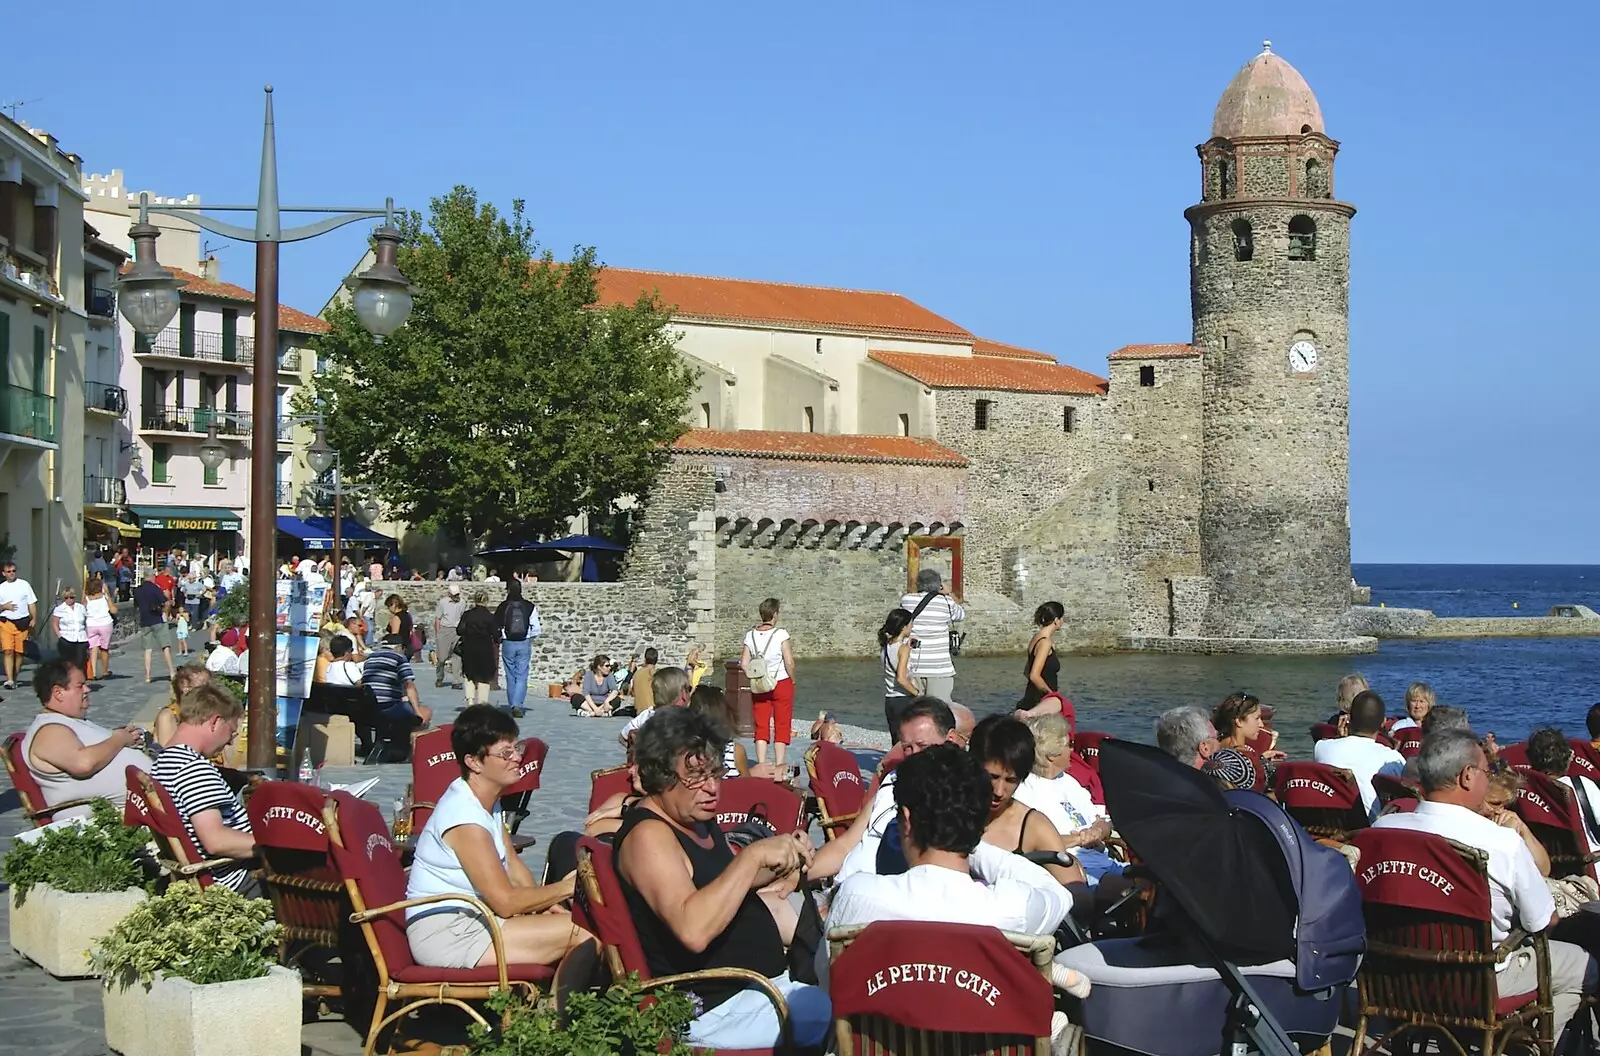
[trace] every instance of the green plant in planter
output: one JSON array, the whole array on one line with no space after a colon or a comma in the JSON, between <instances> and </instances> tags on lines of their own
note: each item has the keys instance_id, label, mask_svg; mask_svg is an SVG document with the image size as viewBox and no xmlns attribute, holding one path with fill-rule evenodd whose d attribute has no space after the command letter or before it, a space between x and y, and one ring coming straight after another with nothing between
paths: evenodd
<instances>
[{"instance_id":1,"label":"green plant in planter","mask_svg":"<svg viewBox=\"0 0 1600 1056\"><path fill-rule=\"evenodd\" d=\"M216 607L215 616L219 630L225 630L241 626L249 622L249 582L247 577L243 583L228 592Z\"/></svg>"},{"instance_id":2,"label":"green plant in planter","mask_svg":"<svg viewBox=\"0 0 1600 1056\"><path fill-rule=\"evenodd\" d=\"M17 904L23 904L30 889L40 883L65 893L112 893L134 888L151 889L138 856L151 838L147 829L123 826L120 812L108 800L100 799L93 803L88 824L65 822L46 827L38 838L30 841L14 840L3 862L3 878L15 891Z\"/></svg>"},{"instance_id":3,"label":"green plant in planter","mask_svg":"<svg viewBox=\"0 0 1600 1056\"><path fill-rule=\"evenodd\" d=\"M498 1016L509 1012L509 1021L503 1030L472 1024L467 1052L472 1056L690 1056L691 1048L685 1039L688 1025L695 1015L696 998L668 987L645 992L634 973L600 993L578 992L570 996L565 1023L560 1019L550 998L535 1003L520 995L500 991L487 1001L489 1009Z\"/></svg>"},{"instance_id":4,"label":"green plant in planter","mask_svg":"<svg viewBox=\"0 0 1600 1056\"><path fill-rule=\"evenodd\" d=\"M248 706L247 689L245 682L237 678L222 673L213 673L212 678L213 682L221 685L229 691L234 698L242 704Z\"/></svg>"},{"instance_id":5,"label":"green plant in planter","mask_svg":"<svg viewBox=\"0 0 1600 1056\"><path fill-rule=\"evenodd\" d=\"M115 983L125 988L137 981L149 986L155 973L186 979L198 985L251 979L263 976L274 963L282 928L272 920L272 906L267 900L247 898L218 883L202 889L190 884L174 884L161 896L145 901L118 924L91 956L94 968L103 974L108 987Z\"/></svg>"}]
</instances>

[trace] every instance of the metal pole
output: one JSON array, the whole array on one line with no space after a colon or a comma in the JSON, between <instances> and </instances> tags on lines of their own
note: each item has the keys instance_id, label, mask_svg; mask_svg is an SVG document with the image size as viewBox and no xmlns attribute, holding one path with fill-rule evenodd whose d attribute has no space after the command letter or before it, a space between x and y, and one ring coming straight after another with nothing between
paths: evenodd
<instances>
[{"instance_id":1,"label":"metal pole","mask_svg":"<svg viewBox=\"0 0 1600 1056\"><path fill-rule=\"evenodd\" d=\"M252 385L254 425L251 450L250 541L250 631L248 697L248 768L275 769L277 764L275 541L276 537L276 477L278 412L276 385L279 333L279 224L273 115L270 85L267 90L256 229L255 344Z\"/></svg>"},{"instance_id":2,"label":"metal pole","mask_svg":"<svg viewBox=\"0 0 1600 1056\"><path fill-rule=\"evenodd\" d=\"M341 532L342 510L342 478L340 460L336 457L333 469L334 496L333 553L333 594L335 602L335 619L342 615L342 539Z\"/></svg>"}]
</instances>

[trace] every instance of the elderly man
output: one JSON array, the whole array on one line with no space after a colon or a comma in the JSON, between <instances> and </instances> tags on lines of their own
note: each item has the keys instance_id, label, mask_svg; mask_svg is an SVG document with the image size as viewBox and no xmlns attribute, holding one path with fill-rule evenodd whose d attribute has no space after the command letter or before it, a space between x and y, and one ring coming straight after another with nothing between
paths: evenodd
<instances>
[{"instance_id":1,"label":"elderly man","mask_svg":"<svg viewBox=\"0 0 1600 1056\"><path fill-rule=\"evenodd\" d=\"M1168 710L1159 717L1155 731L1159 748L1190 768L1200 769L1217 749L1218 741L1215 728L1209 716L1201 709L1191 706L1180 706Z\"/></svg>"},{"instance_id":2,"label":"elderly man","mask_svg":"<svg viewBox=\"0 0 1600 1056\"><path fill-rule=\"evenodd\" d=\"M905 594L901 600L901 608L912 613L912 636L914 643L908 667L910 676L921 686L923 694L947 701L953 698L955 673L950 647L951 624L965 619L965 609L951 597L937 570L925 568L918 571L916 592Z\"/></svg>"},{"instance_id":3,"label":"elderly man","mask_svg":"<svg viewBox=\"0 0 1600 1056\"><path fill-rule=\"evenodd\" d=\"M823 990L791 981L779 928L758 890L800 869L813 852L805 834L784 834L753 842L735 857L714 820L727 733L710 715L677 707L665 709L639 731L634 757L644 798L626 812L613 846L622 891L652 975L675 974L713 968L742 968L764 975L786 997L794 1043L801 1047L820 1046L831 1025L831 1006ZM702 1009L689 1026L687 1040L694 1046L721 1049L774 1048L781 1029L774 1008L762 991L724 981L688 985Z\"/></svg>"},{"instance_id":4,"label":"elderly man","mask_svg":"<svg viewBox=\"0 0 1600 1056\"><path fill-rule=\"evenodd\" d=\"M1556 922L1555 904L1529 850L1516 830L1499 825L1480 813L1489 789L1487 760L1475 734L1468 730L1450 729L1425 737L1416 760L1424 799L1413 812L1380 816L1374 828L1398 828L1440 835L1486 852L1491 901L1491 942L1500 944L1516 924L1529 932L1542 931ZM1595 967L1587 952L1577 945L1553 940L1549 944L1550 982L1558 1035L1563 1032L1579 1006L1584 993L1594 991ZM1497 988L1502 995L1524 994L1537 989L1539 982L1531 950L1523 948L1496 967ZM1557 1051L1568 1051L1564 1043L1558 1042Z\"/></svg>"},{"instance_id":5,"label":"elderly man","mask_svg":"<svg viewBox=\"0 0 1600 1056\"><path fill-rule=\"evenodd\" d=\"M126 799L126 768L131 765L148 772L151 760L139 749L148 737L145 731L132 725L110 730L86 720L91 695L82 668L59 659L41 663L34 673L34 689L43 709L32 721L20 746L24 760L43 793L46 806L78 799L104 797L120 807ZM55 816L54 820L89 815L88 806L70 808Z\"/></svg>"},{"instance_id":6,"label":"elderly man","mask_svg":"<svg viewBox=\"0 0 1600 1056\"><path fill-rule=\"evenodd\" d=\"M460 622L469 605L463 597L459 583L450 583L437 605L434 621L435 673L435 688L444 688L457 641Z\"/></svg>"}]
</instances>

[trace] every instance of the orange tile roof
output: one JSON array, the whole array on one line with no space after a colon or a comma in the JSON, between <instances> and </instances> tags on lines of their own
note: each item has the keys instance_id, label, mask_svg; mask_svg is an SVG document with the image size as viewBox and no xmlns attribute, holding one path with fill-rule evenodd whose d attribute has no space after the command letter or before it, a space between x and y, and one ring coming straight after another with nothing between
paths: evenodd
<instances>
[{"instance_id":1,"label":"orange tile roof","mask_svg":"<svg viewBox=\"0 0 1600 1056\"><path fill-rule=\"evenodd\" d=\"M868 354L869 358L933 388L985 389L1021 392L1101 395L1109 391L1106 380L1075 368L1056 364L988 356L963 357L871 350Z\"/></svg>"},{"instance_id":2,"label":"orange tile roof","mask_svg":"<svg viewBox=\"0 0 1600 1056\"><path fill-rule=\"evenodd\" d=\"M1055 357L1049 354L986 339L976 338L973 342L973 355L1001 358L1016 359L1050 363L1057 363Z\"/></svg>"},{"instance_id":3,"label":"orange tile roof","mask_svg":"<svg viewBox=\"0 0 1600 1056\"><path fill-rule=\"evenodd\" d=\"M819 325L861 332L971 341L972 335L962 328L898 294L605 267L597 275L600 305L633 304L642 292L655 291L676 316L717 321L780 324L802 327Z\"/></svg>"},{"instance_id":4,"label":"orange tile roof","mask_svg":"<svg viewBox=\"0 0 1600 1056\"><path fill-rule=\"evenodd\" d=\"M1187 358L1201 355L1201 350L1195 346L1187 344L1138 344L1124 346L1110 354L1108 360L1133 359Z\"/></svg>"},{"instance_id":5,"label":"orange tile roof","mask_svg":"<svg viewBox=\"0 0 1600 1056\"><path fill-rule=\"evenodd\" d=\"M928 438L879 435L841 435L763 430L726 430L692 429L676 441L674 447L679 452L811 461L967 466L966 458Z\"/></svg>"},{"instance_id":6,"label":"orange tile roof","mask_svg":"<svg viewBox=\"0 0 1600 1056\"><path fill-rule=\"evenodd\" d=\"M182 295L253 304L256 296L249 290L234 284L210 280L176 267L168 267L170 271L177 277L188 281L180 291ZM307 334L319 334L328 332L330 328L326 321L291 307L279 304L279 330Z\"/></svg>"}]
</instances>

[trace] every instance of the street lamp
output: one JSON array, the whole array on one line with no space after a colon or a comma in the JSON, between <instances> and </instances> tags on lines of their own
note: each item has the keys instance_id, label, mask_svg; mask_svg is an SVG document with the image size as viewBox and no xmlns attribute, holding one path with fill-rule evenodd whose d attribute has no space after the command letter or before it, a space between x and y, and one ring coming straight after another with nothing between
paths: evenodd
<instances>
[{"instance_id":1,"label":"street lamp","mask_svg":"<svg viewBox=\"0 0 1600 1056\"><path fill-rule=\"evenodd\" d=\"M378 339L402 326L411 306L410 288L393 262L401 234L393 225L393 199L382 208L282 207L279 203L271 85L267 85L257 204L231 206L152 204L147 192L140 195L139 220L129 231L135 245L135 263L118 283L123 315L138 332L152 337L168 325L178 309L182 282L160 267L155 252L156 228L148 222L150 213L180 216L211 233L256 245L253 414L255 427L251 443L249 670L248 674L249 768L276 766L276 589L274 576L276 528L276 457L278 410L275 385L270 383L278 368L279 324L279 264L281 243L308 239L363 219L384 219L384 225L374 232L377 262L351 285L357 318ZM226 223L207 216L207 212L253 212L254 228ZM281 213L337 214L285 231Z\"/></svg>"},{"instance_id":2,"label":"street lamp","mask_svg":"<svg viewBox=\"0 0 1600 1056\"><path fill-rule=\"evenodd\" d=\"M217 426L214 420L209 424L206 438L199 450L199 457L205 469L215 472L226 458L226 451L222 446L218 438Z\"/></svg>"},{"instance_id":3,"label":"street lamp","mask_svg":"<svg viewBox=\"0 0 1600 1056\"><path fill-rule=\"evenodd\" d=\"M337 453L326 443L323 424L319 421L316 428L314 441L307 453L307 463L312 472L320 476L325 473L333 466L337 459Z\"/></svg>"}]
</instances>

